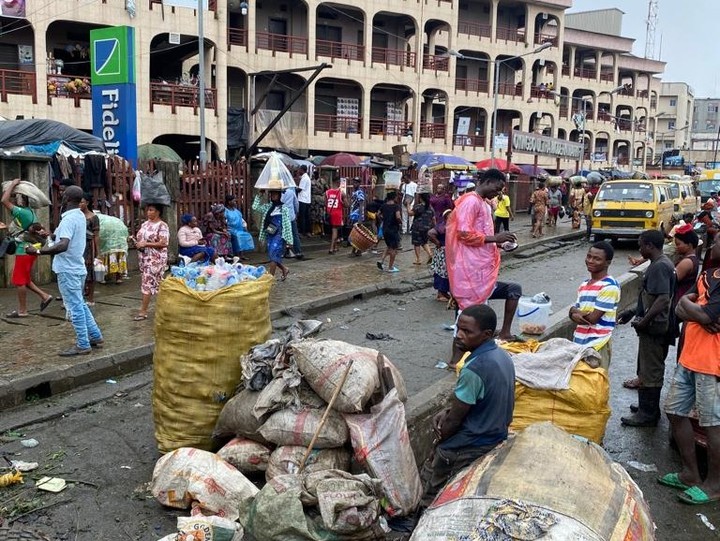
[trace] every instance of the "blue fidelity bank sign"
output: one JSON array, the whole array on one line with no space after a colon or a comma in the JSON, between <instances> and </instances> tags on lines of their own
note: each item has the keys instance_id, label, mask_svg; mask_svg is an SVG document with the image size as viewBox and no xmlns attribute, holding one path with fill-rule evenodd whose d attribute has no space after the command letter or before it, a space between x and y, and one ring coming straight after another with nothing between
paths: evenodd
<instances>
[{"instance_id":1,"label":"blue fidelity bank sign","mask_svg":"<svg viewBox=\"0 0 720 541\"><path fill-rule=\"evenodd\" d=\"M93 127L93 134L102 139L109 154L121 156L134 164L137 158L137 114L134 47L134 28L126 26L117 26L92 30L90 34Z\"/></svg>"}]
</instances>

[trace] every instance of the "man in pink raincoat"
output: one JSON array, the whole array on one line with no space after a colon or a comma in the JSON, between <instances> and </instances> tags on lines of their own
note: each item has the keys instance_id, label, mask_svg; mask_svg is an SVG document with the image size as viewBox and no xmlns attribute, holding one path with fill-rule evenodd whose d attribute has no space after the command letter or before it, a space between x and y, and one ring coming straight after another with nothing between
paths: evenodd
<instances>
[{"instance_id":1,"label":"man in pink raincoat","mask_svg":"<svg viewBox=\"0 0 720 541\"><path fill-rule=\"evenodd\" d=\"M506 242L516 242L516 235L506 231L494 235L493 211L490 201L501 192L505 184L505 174L496 169L490 169L481 174L476 190L468 193L456 200L454 210L449 216L446 227L446 260L451 292L461 311L468 306L485 303L491 299L505 299L503 323L497 338L508 340L512 340L511 326L522 290L519 284L497 281L500 265L500 245ZM454 347L451 365L456 364L462 354L458 348Z\"/></svg>"}]
</instances>

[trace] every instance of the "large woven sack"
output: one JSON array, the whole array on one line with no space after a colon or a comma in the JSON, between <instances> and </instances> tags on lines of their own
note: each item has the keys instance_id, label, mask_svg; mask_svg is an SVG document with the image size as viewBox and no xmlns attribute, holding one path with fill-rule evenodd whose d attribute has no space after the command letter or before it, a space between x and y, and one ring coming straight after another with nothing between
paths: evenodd
<instances>
[{"instance_id":1,"label":"large woven sack","mask_svg":"<svg viewBox=\"0 0 720 541\"><path fill-rule=\"evenodd\" d=\"M155 330L153 408L156 438L160 452L166 452L182 447L193 447L208 450L212 448L212 432L224 404L233 393L241 378L239 357L255 345L264 342L271 333L270 313L268 300L273 278L266 275L255 281L248 281L214 291L202 292L189 289L180 278L168 278L162 282L157 300Z\"/></svg>"},{"instance_id":2,"label":"large woven sack","mask_svg":"<svg viewBox=\"0 0 720 541\"><path fill-rule=\"evenodd\" d=\"M171 507L183 509L189 508L193 502L197 502L204 514L215 515L232 520L238 519L240 505L246 505L259 491L242 473L215 454L192 448L181 448L165 455L158 460L154 469L151 485L151 493L161 504Z\"/></svg>"},{"instance_id":3,"label":"large woven sack","mask_svg":"<svg viewBox=\"0 0 720 541\"><path fill-rule=\"evenodd\" d=\"M606 426L610 413L609 401L610 387L607 372L603 369L590 367L586 362L578 362L572 373L569 389L557 391L533 389L515 381L515 403L512 423L510 429L518 431L538 422L549 421L570 433L580 435L598 444L602 444Z\"/></svg>"},{"instance_id":4,"label":"large woven sack","mask_svg":"<svg viewBox=\"0 0 720 541\"><path fill-rule=\"evenodd\" d=\"M250 474L258 472L264 472L267 468L268 463L271 453L271 449L264 445L248 439L242 438L235 438L226 444L223 448L218 451L217 455L239 470L242 474Z\"/></svg>"},{"instance_id":5,"label":"large woven sack","mask_svg":"<svg viewBox=\"0 0 720 541\"><path fill-rule=\"evenodd\" d=\"M350 470L351 454L347 449L342 447L331 449L313 449L308 458L303 471L307 473L333 469L346 471ZM306 447L298 446L283 446L278 448L271 454L266 473L266 481L281 475L298 473L302 459L306 451Z\"/></svg>"},{"instance_id":6,"label":"large woven sack","mask_svg":"<svg viewBox=\"0 0 720 541\"><path fill-rule=\"evenodd\" d=\"M611 459L601 447L572 437L561 429L547 422L532 425L451 479L422 517L410 541L435 541L441 539L468 539L477 534L476 528L493 506L509 499L515 504L532 506L536 512L550 513L556 521L540 539L551 541L585 540L590 541L650 541L655 539L653 522L640 490L626 471ZM517 522L535 518L531 512L529 516L516 515Z\"/></svg>"},{"instance_id":7,"label":"large woven sack","mask_svg":"<svg viewBox=\"0 0 720 541\"><path fill-rule=\"evenodd\" d=\"M282 377L276 377L260 392L256 403L253 408L253 412L257 419L265 419L271 414L276 411L292 407L301 408L324 409L327 403L314 392L305 381L302 381L299 386L290 389Z\"/></svg>"},{"instance_id":8,"label":"large woven sack","mask_svg":"<svg viewBox=\"0 0 720 541\"><path fill-rule=\"evenodd\" d=\"M422 495L422 486L416 462L409 438L403 403L399 400L397 390L393 388L379 405L372 406L370 414L348 414L344 416L350 431L351 441L356 460L365 467L372 477L379 479L388 501L387 508L390 515L407 515L416 508Z\"/></svg>"},{"instance_id":9,"label":"large woven sack","mask_svg":"<svg viewBox=\"0 0 720 541\"><path fill-rule=\"evenodd\" d=\"M260 392L244 389L229 400L223 407L212 434L213 439L220 440L228 438L243 437L262 443L269 443L257 432L267 417L256 418L253 411L260 397Z\"/></svg>"},{"instance_id":10,"label":"large woven sack","mask_svg":"<svg viewBox=\"0 0 720 541\"><path fill-rule=\"evenodd\" d=\"M335 410L346 413L357 413L362 411L365 405L379 386L379 379L377 363L378 352L372 349L360 347L340 341L306 339L292 344L290 350L304 378L317 394L327 402L329 402L344 373L347 363L351 360L355 361L334 405Z\"/></svg>"},{"instance_id":11,"label":"large woven sack","mask_svg":"<svg viewBox=\"0 0 720 541\"><path fill-rule=\"evenodd\" d=\"M305 446L309 445L320 423L325 410L307 408L298 412L288 409L281 410L272 414L259 430L260 434L267 440L278 445L294 445ZM327 418L313 446L318 449L340 447L348 441L349 436L347 426L341 414L331 409Z\"/></svg>"}]
</instances>

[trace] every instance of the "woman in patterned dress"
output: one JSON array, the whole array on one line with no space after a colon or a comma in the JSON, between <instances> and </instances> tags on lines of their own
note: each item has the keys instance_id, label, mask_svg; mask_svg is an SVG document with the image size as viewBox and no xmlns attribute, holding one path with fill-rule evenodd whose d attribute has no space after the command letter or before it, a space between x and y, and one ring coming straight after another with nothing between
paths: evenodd
<instances>
[{"instance_id":1,"label":"woman in patterned dress","mask_svg":"<svg viewBox=\"0 0 720 541\"><path fill-rule=\"evenodd\" d=\"M167 266L169 235L169 227L162 219L163 205L147 204L145 208L146 220L141 226L135 237L135 244L139 253L139 263L141 274L141 281L142 303L139 313L134 317L135 321L146 320L151 297L157 294L165 270Z\"/></svg>"},{"instance_id":2,"label":"woman in patterned dress","mask_svg":"<svg viewBox=\"0 0 720 541\"><path fill-rule=\"evenodd\" d=\"M280 281L284 281L289 273L289 269L281 262L287 245L291 245L293 241L292 228L288 209L281 202L281 182L277 188L271 182L271 186L269 190L269 202L263 204L260 194L256 195L252 205L253 212L258 212L261 216L259 236L259 242L265 242L270 260L268 267L268 273L274 276L278 266L281 271Z\"/></svg>"}]
</instances>

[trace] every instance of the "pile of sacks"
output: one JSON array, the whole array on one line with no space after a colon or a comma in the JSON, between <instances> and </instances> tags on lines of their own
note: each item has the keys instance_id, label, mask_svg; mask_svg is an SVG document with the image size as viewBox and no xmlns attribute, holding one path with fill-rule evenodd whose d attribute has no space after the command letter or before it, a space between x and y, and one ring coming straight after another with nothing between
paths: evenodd
<instances>
[{"instance_id":1,"label":"pile of sacks","mask_svg":"<svg viewBox=\"0 0 720 541\"><path fill-rule=\"evenodd\" d=\"M283 339L273 339L253 348L242 360L243 383L221 412L213 436L217 442L227 442L216 455L197 450L179 449L159 460L153 476L153 494L165 505L188 508L192 504L194 518L212 514L234 522L240 528L226 539L242 539L243 531L258 541L285 540L294 538L331 540L382 539L388 530L383 517L411 515L420 501L422 488L407 429L404 406L407 396L402 376L387 358L375 350L337 341L306 338L320 327L320 322L302 321L295 324ZM173 461L192 452L194 460L184 462L198 464L192 471L173 466ZM246 479L260 479L260 491ZM217 494L225 494L222 505L215 501ZM333 406L327 409L335 394Z\"/></svg>"}]
</instances>

